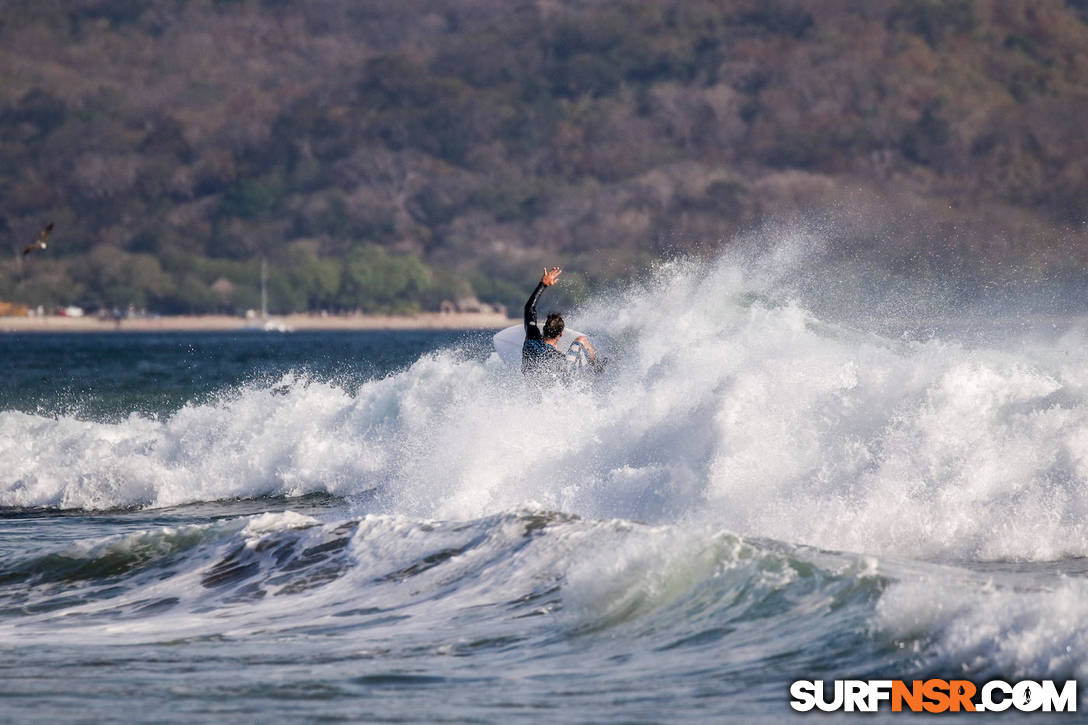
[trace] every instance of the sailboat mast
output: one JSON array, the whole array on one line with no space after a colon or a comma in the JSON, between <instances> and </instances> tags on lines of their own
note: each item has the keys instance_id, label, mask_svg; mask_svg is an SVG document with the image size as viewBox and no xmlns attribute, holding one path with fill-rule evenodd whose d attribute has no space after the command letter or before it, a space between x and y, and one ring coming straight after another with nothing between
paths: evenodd
<instances>
[{"instance_id":1,"label":"sailboat mast","mask_svg":"<svg viewBox=\"0 0 1088 725\"><path fill-rule=\"evenodd\" d=\"M267 305L267 266L265 257L262 255L261 262L261 316L262 320L267 320L268 316Z\"/></svg>"}]
</instances>

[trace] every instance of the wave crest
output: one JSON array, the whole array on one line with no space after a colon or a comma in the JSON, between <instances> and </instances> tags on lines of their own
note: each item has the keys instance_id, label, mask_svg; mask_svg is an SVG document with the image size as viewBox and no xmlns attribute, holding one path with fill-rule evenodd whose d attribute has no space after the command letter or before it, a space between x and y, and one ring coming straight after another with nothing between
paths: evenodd
<instances>
[{"instance_id":1,"label":"wave crest","mask_svg":"<svg viewBox=\"0 0 1088 725\"><path fill-rule=\"evenodd\" d=\"M556 389L535 394L494 358L481 362L452 349L426 355L406 370L364 383L352 394L334 385L291 375L271 386L245 388L214 403L188 406L162 421L134 415L116 424L0 412L0 506L92 509L172 505L195 501L319 492L350 498L371 491L367 511L464 520L526 504L597 518L622 517L660 523L703 520L734 532L843 550L935 557L1048 559L1088 555L1088 355L1079 332L1048 340L1011 336L980 345L938 336L925 341L892 339L819 318L783 282L810 259L787 244L781 253L749 258L729 254L710 264L681 262L664 265L647 279L570 315L579 327L610 336L612 377L596 388Z\"/></svg>"}]
</instances>

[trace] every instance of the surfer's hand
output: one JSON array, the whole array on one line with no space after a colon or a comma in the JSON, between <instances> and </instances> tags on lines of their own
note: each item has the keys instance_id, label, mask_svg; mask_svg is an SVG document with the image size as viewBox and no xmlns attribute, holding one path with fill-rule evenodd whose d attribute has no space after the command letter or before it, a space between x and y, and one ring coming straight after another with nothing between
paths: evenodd
<instances>
[{"instance_id":1,"label":"surfer's hand","mask_svg":"<svg viewBox=\"0 0 1088 725\"><path fill-rule=\"evenodd\" d=\"M595 361L596 355L594 348L587 337L583 335L576 337L574 342L582 345L585 349L591 361Z\"/></svg>"},{"instance_id":2,"label":"surfer's hand","mask_svg":"<svg viewBox=\"0 0 1088 725\"><path fill-rule=\"evenodd\" d=\"M556 266L548 270L545 266L541 282L546 286L554 285L562 272L561 268Z\"/></svg>"}]
</instances>

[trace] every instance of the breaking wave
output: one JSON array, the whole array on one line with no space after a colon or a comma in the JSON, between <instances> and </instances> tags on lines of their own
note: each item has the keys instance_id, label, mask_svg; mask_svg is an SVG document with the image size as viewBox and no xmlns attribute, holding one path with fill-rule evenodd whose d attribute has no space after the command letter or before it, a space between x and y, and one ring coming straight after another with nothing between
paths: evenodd
<instances>
[{"instance_id":1,"label":"breaking wave","mask_svg":"<svg viewBox=\"0 0 1088 725\"><path fill-rule=\"evenodd\" d=\"M597 386L532 392L495 357L483 360L457 348L427 354L405 370L365 382L354 391L292 373L273 385L252 385L156 419L136 414L116 423L0 411L0 506L93 509L170 506L197 501L323 493L365 503L366 512L463 521L527 506L593 518L623 518L661 524L693 522L737 533L837 550L956 560L1048 560L1088 554L1088 348L1080 331L1031 340L1013 335L978 344L948 334L917 339L884 336L820 317L784 282L811 262L802 242L756 257L728 254L712 262L664 263L643 281L593 301L573 317L578 327L609 337L609 376Z\"/></svg>"}]
</instances>

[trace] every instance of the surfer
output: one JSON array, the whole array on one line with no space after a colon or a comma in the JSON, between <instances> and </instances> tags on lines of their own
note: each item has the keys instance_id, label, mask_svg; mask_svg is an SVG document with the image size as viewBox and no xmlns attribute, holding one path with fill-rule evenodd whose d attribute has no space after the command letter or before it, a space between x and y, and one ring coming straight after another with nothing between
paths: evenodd
<instances>
[{"instance_id":1,"label":"surfer","mask_svg":"<svg viewBox=\"0 0 1088 725\"><path fill-rule=\"evenodd\" d=\"M590 367L596 374L604 368L590 342L584 334L576 338L566 353L559 350L558 344L564 329L564 320L559 313L550 313L547 317L542 330L538 326L536 316L537 301L545 288L554 285L562 271L558 266L545 270L540 281L526 303L524 310L525 339L522 349L522 371L524 375L565 380L572 378L583 350Z\"/></svg>"}]
</instances>

